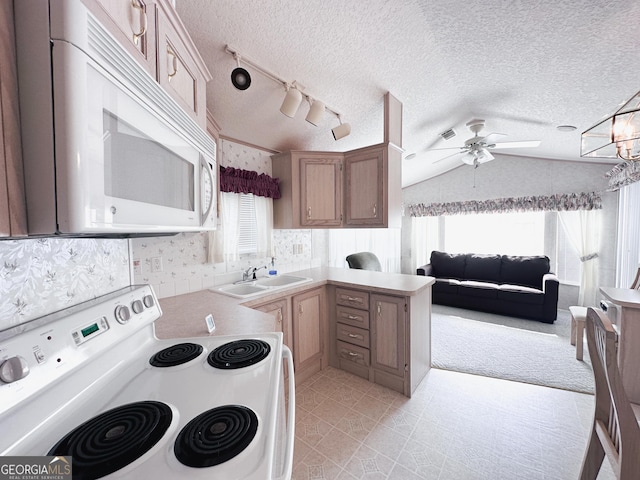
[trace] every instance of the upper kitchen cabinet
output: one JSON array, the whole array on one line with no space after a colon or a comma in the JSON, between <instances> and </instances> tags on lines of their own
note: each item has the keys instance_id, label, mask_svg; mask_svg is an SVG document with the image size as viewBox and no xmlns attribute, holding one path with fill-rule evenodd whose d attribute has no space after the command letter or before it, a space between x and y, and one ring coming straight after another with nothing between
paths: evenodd
<instances>
[{"instance_id":1,"label":"upper kitchen cabinet","mask_svg":"<svg viewBox=\"0 0 640 480\"><path fill-rule=\"evenodd\" d=\"M22 159L19 111L15 40L13 16L13 2L0 2L0 236L19 236L26 235L27 228Z\"/></svg>"},{"instance_id":2,"label":"upper kitchen cabinet","mask_svg":"<svg viewBox=\"0 0 640 480\"><path fill-rule=\"evenodd\" d=\"M82 0L97 18L138 62L204 130L207 126L206 99L206 84L211 78L210 74L177 13L169 0Z\"/></svg>"},{"instance_id":3,"label":"upper kitchen cabinet","mask_svg":"<svg viewBox=\"0 0 640 480\"><path fill-rule=\"evenodd\" d=\"M206 83L211 79L211 75L171 3L167 0L159 0L157 4L157 37L158 81L173 97L204 129L207 125L206 94Z\"/></svg>"},{"instance_id":4,"label":"upper kitchen cabinet","mask_svg":"<svg viewBox=\"0 0 640 480\"><path fill-rule=\"evenodd\" d=\"M156 6L154 1L144 0L83 0L83 2L96 17L151 76L157 79L156 38Z\"/></svg>"},{"instance_id":5,"label":"upper kitchen cabinet","mask_svg":"<svg viewBox=\"0 0 640 480\"><path fill-rule=\"evenodd\" d=\"M380 144L351 151L345 153L345 227L386 227L399 228L401 224L401 151L392 144Z\"/></svg>"},{"instance_id":6,"label":"upper kitchen cabinet","mask_svg":"<svg viewBox=\"0 0 640 480\"><path fill-rule=\"evenodd\" d=\"M281 198L274 202L274 228L321 228L338 227L342 225L343 217L342 211L343 207L342 197L343 187L343 154L332 152L306 152L292 151L272 156L274 177L279 178L280 184Z\"/></svg>"},{"instance_id":7,"label":"upper kitchen cabinet","mask_svg":"<svg viewBox=\"0 0 640 480\"><path fill-rule=\"evenodd\" d=\"M280 179L281 198L274 202L274 228L334 228L338 227L355 228L359 227L370 228L399 228L401 224L401 150L393 145L384 143L344 153L334 152L308 152L292 151L272 156L274 176Z\"/></svg>"}]
</instances>

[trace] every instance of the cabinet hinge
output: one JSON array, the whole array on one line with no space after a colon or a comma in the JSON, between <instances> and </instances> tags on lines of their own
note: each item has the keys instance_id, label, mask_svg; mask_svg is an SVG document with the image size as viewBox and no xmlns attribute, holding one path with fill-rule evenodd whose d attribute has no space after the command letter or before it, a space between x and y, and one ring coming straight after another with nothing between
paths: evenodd
<instances>
[{"instance_id":1,"label":"cabinet hinge","mask_svg":"<svg viewBox=\"0 0 640 480\"><path fill-rule=\"evenodd\" d=\"M404 311L406 312L408 311L408 307L406 302L404 305Z\"/></svg>"}]
</instances>

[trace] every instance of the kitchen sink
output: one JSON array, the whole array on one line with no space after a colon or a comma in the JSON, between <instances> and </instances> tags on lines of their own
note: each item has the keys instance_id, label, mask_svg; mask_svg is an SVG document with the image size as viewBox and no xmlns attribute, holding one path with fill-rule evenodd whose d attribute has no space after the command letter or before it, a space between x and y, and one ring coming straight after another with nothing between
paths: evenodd
<instances>
[{"instance_id":1,"label":"kitchen sink","mask_svg":"<svg viewBox=\"0 0 640 480\"><path fill-rule=\"evenodd\" d=\"M269 293L286 287L290 287L312 281L311 278L292 275L280 275L280 276L260 278L251 282L235 284L229 284L211 289L213 291L237 298L246 298L263 293Z\"/></svg>"},{"instance_id":2,"label":"kitchen sink","mask_svg":"<svg viewBox=\"0 0 640 480\"><path fill-rule=\"evenodd\" d=\"M268 288L251 283L249 284L234 284L224 285L215 289L219 292L233 297L239 298L243 298L265 292Z\"/></svg>"},{"instance_id":3,"label":"kitchen sink","mask_svg":"<svg viewBox=\"0 0 640 480\"><path fill-rule=\"evenodd\" d=\"M312 280L307 277L302 277L291 275L281 275L279 276L270 277L262 278L255 281L256 285L264 286L269 287L276 287L289 286L307 282Z\"/></svg>"}]
</instances>

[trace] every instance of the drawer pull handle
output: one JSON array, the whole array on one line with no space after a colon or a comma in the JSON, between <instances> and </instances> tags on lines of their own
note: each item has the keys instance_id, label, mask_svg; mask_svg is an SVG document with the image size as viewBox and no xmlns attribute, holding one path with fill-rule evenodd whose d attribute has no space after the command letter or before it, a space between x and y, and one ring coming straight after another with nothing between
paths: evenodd
<instances>
[{"instance_id":1,"label":"drawer pull handle","mask_svg":"<svg viewBox=\"0 0 640 480\"><path fill-rule=\"evenodd\" d=\"M362 298L356 297L346 296L347 301L353 302L362 303Z\"/></svg>"},{"instance_id":2,"label":"drawer pull handle","mask_svg":"<svg viewBox=\"0 0 640 480\"><path fill-rule=\"evenodd\" d=\"M364 336L351 333L349 333L346 335L350 338L354 338L363 339L363 337ZM345 331L344 333L346 333Z\"/></svg>"},{"instance_id":3,"label":"drawer pull handle","mask_svg":"<svg viewBox=\"0 0 640 480\"><path fill-rule=\"evenodd\" d=\"M169 83L178 72L178 60L177 56L170 46L167 46L167 53L170 58L171 56L171 63L173 71L167 74Z\"/></svg>"},{"instance_id":4,"label":"drawer pull handle","mask_svg":"<svg viewBox=\"0 0 640 480\"><path fill-rule=\"evenodd\" d=\"M356 320L361 322L363 321L361 317L352 315L347 315L347 318L350 320Z\"/></svg>"},{"instance_id":5,"label":"drawer pull handle","mask_svg":"<svg viewBox=\"0 0 640 480\"><path fill-rule=\"evenodd\" d=\"M357 357L358 355L357 353L353 352L348 352L348 355L352 357Z\"/></svg>"}]
</instances>

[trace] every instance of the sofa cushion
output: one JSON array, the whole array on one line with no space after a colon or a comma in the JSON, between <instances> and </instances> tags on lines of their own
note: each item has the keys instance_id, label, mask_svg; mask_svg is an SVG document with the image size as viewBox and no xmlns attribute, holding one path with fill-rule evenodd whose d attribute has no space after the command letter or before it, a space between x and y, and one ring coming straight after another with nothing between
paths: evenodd
<instances>
[{"instance_id":1,"label":"sofa cushion","mask_svg":"<svg viewBox=\"0 0 640 480\"><path fill-rule=\"evenodd\" d=\"M431 254L430 260L433 270L432 274L436 277L462 279L464 278L465 261L465 255L459 254L450 254L437 251L433 251Z\"/></svg>"},{"instance_id":2,"label":"sofa cushion","mask_svg":"<svg viewBox=\"0 0 640 480\"><path fill-rule=\"evenodd\" d=\"M432 288L434 292L444 293L451 294L458 294L458 286L460 285L460 281L456 279L449 279L437 278Z\"/></svg>"},{"instance_id":3,"label":"sofa cushion","mask_svg":"<svg viewBox=\"0 0 640 480\"><path fill-rule=\"evenodd\" d=\"M526 286L540 289L542 286L542 279L544 274L549 273L550 269L550 259L546 256L511 256L503 255L501 261L501 274L500 283Z\"/></svg>"},{"instance_id":4,"label":"sofa cushion","mask_svg":"<svg viewBox=\"0 0 640 480\"><path fill-rule=\"evenodd\" d=\"M542 290L518 285L503 284L498 287L497 299L513 302L535 305L542 305L544 302L544 294Z\"/></svg>"},{"instance_id":5,"label":"sofa cushion","mask_svg":"<svg viewBox=\"0 0 640 480\"><path fill-rule=\"evenodd\" d=\"M463 279L468 280L473 280L500 283L501 256L497 255L468 254L466 259L464 275Z\"/></svg>"},{"instance_id":6,"label":"sofa cushion","mask_svg":"<svg viewBox=\"0 0 640 480\"><path fill-rule=\"evenodd\" d=\"M497 298L498 289L498 285L494 283L468 280L470 281L461 281L459 287L460 294L473 297L488 298Z\"/></svg>"}]
</instances>

